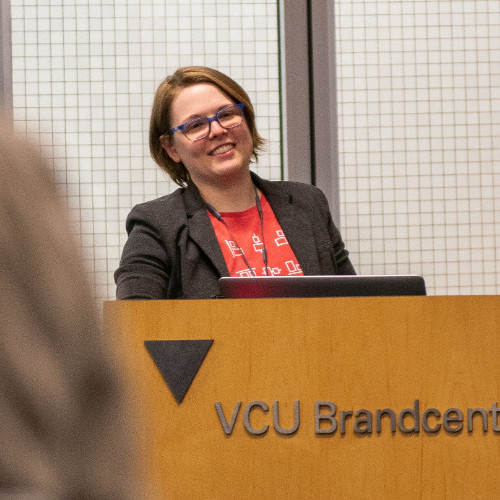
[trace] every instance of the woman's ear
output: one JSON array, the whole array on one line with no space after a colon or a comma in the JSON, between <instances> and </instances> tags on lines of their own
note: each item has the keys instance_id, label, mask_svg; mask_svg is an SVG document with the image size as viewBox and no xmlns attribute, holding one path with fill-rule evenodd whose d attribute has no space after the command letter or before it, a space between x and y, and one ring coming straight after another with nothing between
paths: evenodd
<instances>
[{"instance_id":1,"label":"woman's ear","mask_svg":"<svg viewBox=\"0 0 500 500\"><path fill-rule=\"evenodd\" d=\"M172 141L170 136L167 135L160 138L160 142L162 147L167 153L174 162L179 163L181 162L181 159Z\"/></svg>"}]
</instances>

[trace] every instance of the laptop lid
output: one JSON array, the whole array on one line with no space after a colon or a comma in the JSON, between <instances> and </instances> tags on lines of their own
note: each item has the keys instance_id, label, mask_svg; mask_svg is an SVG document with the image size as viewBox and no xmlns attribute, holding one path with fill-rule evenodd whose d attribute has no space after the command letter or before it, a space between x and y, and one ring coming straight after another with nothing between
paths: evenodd
<instances>
[{"instance_id":1,"label":"laptop lid","mask_svg":"<svg viewBox=\"0 0 500 500\"><path fill-rule=\"evenodd\" d=\"M426 295L426 289L423 277L415 275L319 275L317 276L292 276L272 277L268 276L248 277L223 277L219 279L221 293L224 298L276 298L339 297L380 296L411 296Z\"/></svg>"}]
</instances>

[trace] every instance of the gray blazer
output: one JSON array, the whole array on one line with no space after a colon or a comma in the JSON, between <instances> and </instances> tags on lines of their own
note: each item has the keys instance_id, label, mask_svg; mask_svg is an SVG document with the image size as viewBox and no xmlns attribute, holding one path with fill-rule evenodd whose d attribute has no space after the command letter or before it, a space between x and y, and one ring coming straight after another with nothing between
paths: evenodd
<instances>
[{"instance_id":1,"label":"gray blazer","mask_svg":"<svg viewBox=\"0 0 500 500\"><path fill-rule=\"evenodd\" d=\"M127 218L126 227L129 236L124 248L119 268L115 272L118 299L136 299L215 298L220 294L218 279L229 274L224 258L202 199L195 185L191 184L169 195L135 206ZM266 196L305 274L355 274L340 234L332 220L326 198L319 188L306 184L283 181L266 181L252 173L252 177L256 185Z\"/></svg>"}]
</instances>

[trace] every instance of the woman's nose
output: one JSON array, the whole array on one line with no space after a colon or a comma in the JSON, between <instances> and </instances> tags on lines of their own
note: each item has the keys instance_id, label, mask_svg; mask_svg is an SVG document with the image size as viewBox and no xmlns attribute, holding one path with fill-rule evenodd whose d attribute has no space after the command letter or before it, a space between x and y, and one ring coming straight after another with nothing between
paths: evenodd
<instances>
[{"instance_id":1,"label":"woman's nose","mask_svg":"<svg viewBox=\"0 0 500 500\"><path fill-rule=\"evenodd\" d=\"M210 125L211 125L209 135L209 137L216 137L221 134L226 133L227 130L221 126L217 120L213 120Z\"/></svg>"}]
</instances>

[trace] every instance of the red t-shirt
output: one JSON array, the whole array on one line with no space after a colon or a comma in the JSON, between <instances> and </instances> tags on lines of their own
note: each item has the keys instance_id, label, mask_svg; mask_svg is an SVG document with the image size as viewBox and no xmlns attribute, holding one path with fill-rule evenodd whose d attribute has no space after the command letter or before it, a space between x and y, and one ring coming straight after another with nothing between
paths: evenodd
<instances>
[{"instance_id":1,"label":"red t-shirt","mask_svg":"<svg viewBox=\"0 0 500 500\"><path fill-rule=\"evenodd\" d=\"M242 256L242 251L256 275L266 275L263 254L264 243L266 248L268 269L267 275L274 276L303 275L302 269L279 224L270 205L262 193L260 200L263 214L263 222L264 238L262 238L260 217L256 206L242 212L228 212L220 214L230 229L221 221L216 218L209 210L208 213L224 256L227 267L231 276L253 276Z\"/></svg>"}]
</instances>

